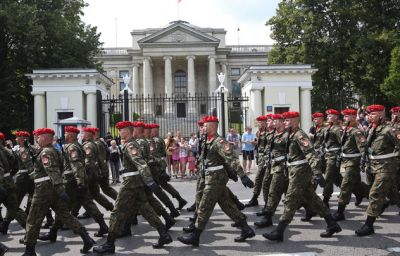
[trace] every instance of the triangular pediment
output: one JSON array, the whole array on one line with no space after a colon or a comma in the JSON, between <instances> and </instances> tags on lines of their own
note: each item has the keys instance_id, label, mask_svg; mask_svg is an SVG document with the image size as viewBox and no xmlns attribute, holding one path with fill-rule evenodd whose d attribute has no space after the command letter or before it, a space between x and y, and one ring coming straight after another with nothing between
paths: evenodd
<instances>
[{"instance_id":1,"label":"triangular pediment","mask_svg":"<svg viewBox=\"0 0 400 256\"><path fill-rule=\"evenodd\" d=\"M218 45L220 40L201 31L191 26L181 23L176 23L169 26L138 41L139 45L143 45L162 44L191 44L195 43L195 44L199 43L214 44Z\"/></svg>"}]
</instances>

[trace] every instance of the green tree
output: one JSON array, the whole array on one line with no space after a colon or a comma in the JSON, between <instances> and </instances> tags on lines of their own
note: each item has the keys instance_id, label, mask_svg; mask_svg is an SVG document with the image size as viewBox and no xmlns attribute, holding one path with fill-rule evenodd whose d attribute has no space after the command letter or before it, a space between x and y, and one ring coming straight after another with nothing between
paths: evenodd
<instances>
[{"instance_id":1,"label":"green tree","mask_svg":"<svg viewBox=\"0 0 400 256\"><path fill-rule=\"evenodd\" d=\"M400 46L398 46L392 49L391 60L389 71L389 75L385 78L384 82L381 86L382 91L386 94L386 96L394 102L399 103L400 103Z\"/></svg>"},{"instance_id":2,"label":"green tree","mask_svg":"<svg viewBox=\"0 0 400 256\"><path fill-rule=\"evenodd\" d=\"M25 75L35 69L46 68L89 68L100 67L93 58L100 52L102 43L98 42L100 36L96 27L85 25L82 21L83 9L86 5L83 0L18 0L1 0L0 6L0 97L2 106L0 110L0 129L7 133L11 130L18 129L33 129L33 98L31 94L31 82Z\"/></svg>"}]
</instances>

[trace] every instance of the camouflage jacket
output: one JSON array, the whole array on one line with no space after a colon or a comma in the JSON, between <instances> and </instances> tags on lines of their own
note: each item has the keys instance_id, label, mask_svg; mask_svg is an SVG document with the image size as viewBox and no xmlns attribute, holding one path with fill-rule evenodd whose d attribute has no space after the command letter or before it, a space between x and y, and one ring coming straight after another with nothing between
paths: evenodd
<instances>
[{"instance_id":1,"label":"camouflage jacket","mask_svg":"<svg viewBox=\"0 0 400 256\"><path fill-rule=\"evenodd\" d=\"M275 133L274 138L273 144L273 148L271 152L271 160L272 166L271 173L283 172L283 171L285 167L285 163L286 147L289 133L284 131L285 132L283 132L279 134Z\"/></svg>"},{"instance_id":2,"label":"camouflage jacket","mask_svg":"<svg viewBox=\"0 0 400 256\"><path fill-rule=\"evenodd\" d=\"M259 160L259 164L261 164L263 163L261 162L265 160L264 155L264 151L265 147L267 144L267 134L269 134L265 131L262 131L257 133L258 144L257 145L257 149Z\"/></svg>"},{"instance_id":3,"label":"camouflage jacket","mask_svg":"<svg viewBox=\"0 0 400 256\"><path fill-rule=\"evenodd\" d=\"M274 129L273 131L266 132L265 139L265 144L263 152L264 152L264 159L265 163L267 163L269 162L270 152L271 147L272 143L271 143L275 133Z\"/></svg>"},{"instance_id":4,"label":"camouflage jacket","mask_svg":"<svg viewBox=\"0 0 400 256\"><path fill-rule=\"evenodd\" d=\"M343 128L343 133L342 140L341 157L341 166L344 167L359 165L361 156L361 152L364 152L366 144L366 138L361 130L354 126L354 127ZM344 135L346 132L346 136Z\"/></svg>"},{"instance_id":5,"label":"camouflage jacket","mask_svg":"<svg viewBox=\"0 0 400 256\"><path fill-rule=\"evenodd\" d=\"M99 167L99 161L98 157L99 153L98 148L96 144L92 139L91 141L87 141L83 143L83 147L85 155L85 165L89 181L89 182L93 182L93 180L97 180L101 175Z\"/></svg>"},{"instance_id":6,"label":"camouflage jacket","mask_svg":"<svg viewBox=\"0 0 400 256\"><path fill-rule=\"evenodd\" d=\"M7 187L13 187L14 183L13 178L12 180L11 173L12 171L17 169L17 163L15 157L10 149L6 148L2 145L0 145L0 185Z\"/></svg>"},{"instance_id":7,"label":"camouflage jacket","mask_svg":"<svg viewBox=\"0 0 400 256\"><path fill-rule=\"evenodd\" d=\"M63 176L64 180L64 183L71 183L69 182L75 183L78 185L87 185L87 179L85 165L85 154L82 146L76 141L72 143L65 145L64 170Z\"/></svg>"},{"instance_id":8,"label":"camouflage jacket","mask_svg":"<svg viewBox=\"0 0 400 256\"><path fill-rule=\"evenodd\" d=\"M326 127L322 126L315 129L315 133L313 139L313 143L315 150L320 150L320 147L323 145L324 135L326 131Z\"/></svg>"},{"instance_id":9,"label":"camouflage jacket","mask_svg":"<svg viewBox=\"0 0 400 256\"><path fill-rule=\"evenodd\" d=\"M98 165L101 171L102 176L107 177L108 177L109 173L109 169L108 167L106 157L107 159L107 144L104 142L100 140L96 140L94 141L97 147L98 151Z\"/></svg>"},{"instance_id":10,"label":"camouflage jacket","mask_svg":"<svg viewBox=\"0 0 400 256\"><path fill-rule=\"evenodd\" d=\"M330 128L328 126L325 130L324 135L324 140L325 152L325 157L328 158L336 158L336 157L340 152L341 142L342 130L341 126L333 124Z\"/></svg>"}]
</instances>

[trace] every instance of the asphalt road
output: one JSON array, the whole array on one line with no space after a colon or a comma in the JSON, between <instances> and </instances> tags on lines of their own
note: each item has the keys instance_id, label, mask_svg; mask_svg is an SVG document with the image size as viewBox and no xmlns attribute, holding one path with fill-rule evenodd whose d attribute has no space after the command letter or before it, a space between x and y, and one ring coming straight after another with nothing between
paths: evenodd
<instances>
[{"instance_id":1,"label":"asphalt road","mask_svg":"<svg viewBox=\"0 0 400 256\"><path fill-rule=\"evenodd\" d=\"M354 198L346 210L346 220L340 223L344 231L331 238L320 238L318 234L325 229L326 225L322 218L314 217L310 223L301 222L300 217L305 213L302 209L297 212L295 218L285 233L285 240L281 243L268 241L261 236L265 232L270 232L275 227L283 210L282 203L274 217L274 227L255 229L257 235L245 243L236 243L232 240L240 234L240 230L231 227L231 221L217 206L200 240L201 245L197 249L180 243L176 238L182 234L182 227L188 224L188 217L193 214L182 209L176 225L169 231L175 241L162 249L156 250L152 249L151 244L155 243L158 237L158 233L139 216L139 225L132 227L133 237L116 240L116 255L192 255L231 255L304 255L400 255L400 219L399 210L396 206L392 206L376 221L375 228L376 234L369 237L360 238L354 235L354 231L364 223L366 208L369 202L365 201L358 207L354 207ZM36 248L38 255L79 255L82 244L79 236L75 235L70 231L60 231L56 243L38 242ZM0 241L6 244L10 249L6 255L21 255L24 251L24 246L17 242L25 233L14 220L7 235L0 235ZM188 206L194 201L195 187L195 181L172 180L173 184L188 202ZM248 201L252 194L252 190L244 188L240 182L230 182L229 186L240 199L244 202ZM253 223L257 220L255 213L263 208L259 206L245 209L243 212L247 215L249 224L254 227ZM87 228L91 237L97 231L98 225L91 220L83 220L82 222ZM337 204L336 195L331 199L331 211L336 210ZM102 244L106 238L95 238L98 244ZM109 220L110 212L104 212L107 224ZM250 176L254 179L254 175Z\"/></svg>"}]
</instances>

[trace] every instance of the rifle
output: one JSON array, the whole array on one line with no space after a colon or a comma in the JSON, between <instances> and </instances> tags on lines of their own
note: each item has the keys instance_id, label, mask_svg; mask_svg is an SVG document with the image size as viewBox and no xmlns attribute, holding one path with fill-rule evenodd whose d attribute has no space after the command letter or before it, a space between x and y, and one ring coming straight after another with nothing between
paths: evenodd
<instances>
[{"instance_id":1,"label":"rifle","mask_svg":"<svg viewBox=\"0 0 400 256\"><path fill-rule=\"evenodd\" d=\"M286 142L285 151L285 159L284 161L285 165L284 170L284 174L287 178L288 174L288 159L290 143L290 136L292 132L292 127L289 127L288 130L288 137Z\"/></svg>"},{"instance_id":2,"label":"rifle","mask_svg":"<svg viewBox=\"0 0 400 256\"><path fill-rule=\"evenodd\" d=\"M339 154L337 158L336 159L336 163L337 167L340 167L340 165L342 158L341 154L343 149L343 147L347 139L347 135L348 129L350 125L350 122L348 122L345 127L344 132L341 138L341 143L340 147L341 149Z\"/></svg>"}]
</instances>

